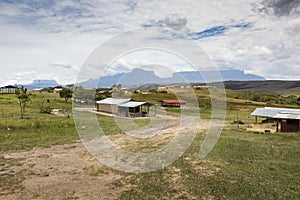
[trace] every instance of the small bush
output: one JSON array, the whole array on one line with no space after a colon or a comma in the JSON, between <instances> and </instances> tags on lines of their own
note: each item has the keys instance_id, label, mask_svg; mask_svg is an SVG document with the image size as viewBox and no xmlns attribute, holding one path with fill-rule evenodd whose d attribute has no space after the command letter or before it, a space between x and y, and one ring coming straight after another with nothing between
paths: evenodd
<instances>
[{"instance_id":1,"label":"small bush","mask_svg":"<svg viewBox=\"0 0 300 200\"><path fill-rule=\"evenodd\" d=\"M246 124L242 121L240 120L236 120L232 122L235 124Z\"/></svg>"},{"instance_id":2,"label":"small bush","mask_svg":"<svg viewBox=\"0 0 300 200\"><path fill-rule=\"evenodd\" d=\"M169 93L165 90L161 90L161 91L158 92L164 94L165 94Z\"/></svg>"},{"instance_id":3,"label":"small bush","mask_svg":"<svg viewBox=\"0 0 300 200\"><path fill-rule=\"evenodd\" d=\"M40 113L51 114L52 109L51 108L50 106L46 106L48 107L43 107L40 109Z\"/></svg>"}]
</instances>

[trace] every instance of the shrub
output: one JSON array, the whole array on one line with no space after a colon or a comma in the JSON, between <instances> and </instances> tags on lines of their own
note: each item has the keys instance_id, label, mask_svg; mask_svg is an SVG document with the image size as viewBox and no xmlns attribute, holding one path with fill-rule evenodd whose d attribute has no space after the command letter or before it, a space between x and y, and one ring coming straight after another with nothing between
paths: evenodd
<instances>
[{"instance_id":1,"label":"shrub","mask_svg":"<svg viewBox=\"0 0 300 200\"><path fill-rule=\"evenodd\" d=\"M46 106L48 107L41 107L40 109L40 113L51 114L51 110L52 110L50 106Z\"/></svg>"},{"instance_id":2,"label":"shrub","mask_svg":"<svg viewBox=\"0 0 300 200\"><path fill-rule=\"evenodd\" d=\"M242 121L240 120L236 120L232 122L235 124L246 124Z\"/></svg>"}]
</instances>

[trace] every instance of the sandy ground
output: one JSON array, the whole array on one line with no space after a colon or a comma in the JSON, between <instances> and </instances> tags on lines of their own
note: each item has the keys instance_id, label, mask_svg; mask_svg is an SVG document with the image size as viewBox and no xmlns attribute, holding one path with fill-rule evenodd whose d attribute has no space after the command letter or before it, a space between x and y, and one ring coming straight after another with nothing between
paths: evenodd
<instances>
[{"instance_id":1,"label":"sandy ground","mask_svg":"<svg viewBox=\"0 0 300 200\"><path fill-rule=\"evenodd\" d=\"M267 130L268 130L272 133L276 133L276 126L272 126L272 124L251 124L249 128L248 125L244 125L243 127L245 127L247 131L252 131L264 133L266 129Z\"/></svg>"},{"instance_id":2,"label":"sandy ground","mask_svg":"<svg viewBox=\"0 0 300 200\"><path fill-rule=\"evenodd\" d=\"M29 151L9 153L2 155L5 159L22 159L18 165L12 165L5 169L8 172L16 174L21 171L25 171L24 180L20 183L21 187L14 191L0 191L0 199L6 200L13 199L118 199L123 191L130 189L135 186L128 184L131 174L115 171L103 165L92 156L84 147L79 140L77 143L73 144L53 146L49 148L36 148ZM164 130L162 134L151 142L157 143L158 141L167 143L173 137L172 133L177 129L178 122L174 121ZM113 139L119 146L123 147L130 142L135 141L123 133L124 136L118 136ZM198 130L202 130L207 129L207 123L202 122ZM191 130L191 120L184 129L187 131Z\"/></svg>"},{"instance_id":3,"label":"sandy ground","mask_svg":"<svg viewBox=\"0 0 300 200\"><path fill-rule=\"evenodd\" d=\"M26 178L22 184L22 188L20 190L13 193L9 192L1 194L0 199L114 199L118 198L122 191L126 190L129 186L124 184L124 182L129 176L124 177L118 173L112 173L112 171L93 158L86 150L80 142L72 145L63 145L53 146L50 148L38 148L30 151L7 154L3 156L6 158L19 158L23 159L20 166L14 166L8 170L12 170L16 173L21 170L26 170Z\"/></svg>"}]
</instances>

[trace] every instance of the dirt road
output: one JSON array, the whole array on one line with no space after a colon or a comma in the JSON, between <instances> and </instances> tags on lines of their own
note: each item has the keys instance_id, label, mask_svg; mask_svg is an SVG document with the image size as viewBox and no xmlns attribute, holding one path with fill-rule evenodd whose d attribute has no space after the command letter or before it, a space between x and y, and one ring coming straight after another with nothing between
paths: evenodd
<instances>
[{"instance_id":1,"label":"dirt road","mask_svg":"<svg viewBox=\"0 0 300 200\"><path fill-rule=\"evenodd\" d=\"M122 192L135 186L128 183L132 174L115 171L103 165L94 158L84 147L79 140L77 143L73 144L53 146L49 148L36 148L30 151L9 153L0 156L7 160L18 160L15 165L7 166L0 170L0 174L11 173L20 180L14 190L10 188L0 188L0 199L6 200L13 199L115 199L119 198ZM163 132L159 137L152 139L152 144L163 145L171 139L177 123L172 122ZM118 135L111 139L122 147L126 147L128 143L134 141L127 135ZM207 128L207 123L200 123L203 125L199 129L203 130ZM186 128L188 132L190 124Z\"/></svg>"}]
</instances>

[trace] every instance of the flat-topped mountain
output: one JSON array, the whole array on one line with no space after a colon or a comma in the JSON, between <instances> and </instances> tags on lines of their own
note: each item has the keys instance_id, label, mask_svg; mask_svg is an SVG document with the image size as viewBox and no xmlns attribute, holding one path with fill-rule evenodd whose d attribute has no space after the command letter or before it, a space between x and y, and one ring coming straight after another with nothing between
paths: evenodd
<instances>
[{"instance_id":1,"label":"flat-topped mountain","mask_svg":"<svg viewBox=\"0 0 300 200\"><path fill-rule=\"evenodd\" d=\"M252 74L246 74L241 70L220 70L218 75L216 71L203 71L199 72L195 71L189 71L177 72L173 73L171 77L163 78L159 77L152 71L148 71L141 69L134 69L128 73L119 73L114 75L108 76L104 76L98 79L91 79L87 81L77 84L87 88L106 87L110 87L116 84L121 84L124 86L128 86L145 84L149 83L162 84L185 83L198 83L215 82L220 80L219 75L223 81L235 80L238 81L261 80L265 80L266 78Z\"/></svg>"}]
</instances>

